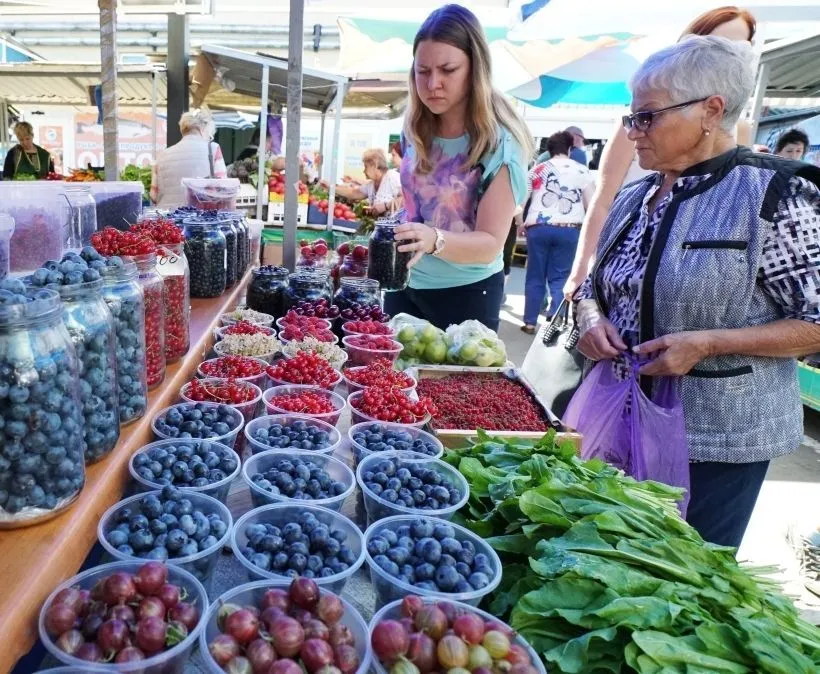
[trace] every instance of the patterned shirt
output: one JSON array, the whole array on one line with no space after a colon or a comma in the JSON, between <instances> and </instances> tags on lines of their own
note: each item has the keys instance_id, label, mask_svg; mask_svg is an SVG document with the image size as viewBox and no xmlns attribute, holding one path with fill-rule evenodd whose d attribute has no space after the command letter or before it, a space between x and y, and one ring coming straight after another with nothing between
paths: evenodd
<instances>
[{"instance_id":1,"label":"patterned shirt","mask_svg":"<svg viewBox=\"0 0 820 674\"><path fill-rule=\"evenodd\" d=\"M785 317L820 324L820 189L804 178L792 177L781 199L772 222L772 227L763 248L757 282L782 310ZM643 200L639 216L623 239L600 264L598 272L600 284L609 309L608 317L618 329L628 347L639 344L640 326L640 294L649 253L659 225L673 196L682 190L689 190L709 175L688 176L678 179L671 190L649 214L648 204L661 185L660 173ZM591 277L587 279L574 296L576 300L593 298Z\"/></svg>"}]
</instances>

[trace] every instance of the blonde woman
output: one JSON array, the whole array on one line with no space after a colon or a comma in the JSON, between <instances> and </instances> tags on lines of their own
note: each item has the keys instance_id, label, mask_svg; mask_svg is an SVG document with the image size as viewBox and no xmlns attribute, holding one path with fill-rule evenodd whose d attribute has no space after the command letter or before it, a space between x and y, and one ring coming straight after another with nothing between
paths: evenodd
<instances>
[{"instance_id":1,"label":"blonde woman","mask_svg":"<svg viewBox=\"0 0 820 674\"><path fill-rule=\"evenodd\" d=\"M353 201L366 199L371 203L370 213L377 216L383 215L392 209L399 207L402 195L401 178L398 170L389 168L386 156L383 150L377 148L366 150L362 156L365 176L368 180L360 186L337 185L336 194Z\"/></svg>"},{"instance_id":2,"label":"blonde woman","mask_svg":"<svg viewBox=\"0 0 820 674\"><path fill-rule=\"evenodd\" d=\"M414 38L414 61L409 80L409 105L405 121L401 174L407 223L396 228L396 238L404 243L398 250L413 253L409 286L405 290L387 293L384 309L392 314L404 312L424 318L440 328L469 319L478 320L497 331L504 286L502 251L516 207L525 200L527 185L527 161L532 152L530 132L507 100L491 86L490 55L484 32L476 17L462 6L450 4L432 12Z\"/></svg>"},{"instance_id":3,"label":"blonde woman","mask_svg":"<svg viewBox=\"0 0 820 674\"><path fill-rule=\"evenodd\" d=\"M635 150L635 144L627 138L627 133L619 122L612 137L607 142L601 158L597 188L585 217L571 273L564 287L564 295L568 300L587 276L607 215L616 195L623 186L643 177L649 173L639 167ZM749 11L735 6L723 6L707 12L697 17L686 29L681 37L693 35L722 37L737 41L752 41L756 32L756 20ZM749 126L740 121L737 131L738 142L748 144Z\"/></svg>"},{"instance_id":4,"label":"blonde woman","mask_svg":"<svg viewBox=\"0 0 820 674\"><path fill-rule=\"evenodd\" d=\"M227 171L220 146L211 140L216 132L211 114L205 108L182 114L179 125L183 137L179 142L160 153L154 166L151 193L152 200L159 208L172 209L185 205L186 199L181 183L183 178L227 178Z\"/></svg>"},{"instance_id":5,"label":"blonde woman","mask_svg":"<svg viewBox=\"0 0 820 674\"><path fill-rule=\"evenodd\" d=\"M49 173L54 171L54 162L48 151L33 142L33 126L27 122L18 122L14 127L14 132L19 142L7 153L3 171L3 179L8 180L18 179L23 176L32 176L36 179L45 179Z\"/></svg>"}]
</instances>

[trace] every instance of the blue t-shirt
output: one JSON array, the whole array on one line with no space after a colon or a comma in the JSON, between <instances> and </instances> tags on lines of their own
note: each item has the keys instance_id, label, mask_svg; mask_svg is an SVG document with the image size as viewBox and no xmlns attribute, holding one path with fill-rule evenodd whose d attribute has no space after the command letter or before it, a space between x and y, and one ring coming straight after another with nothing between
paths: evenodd
<instances>
[{"instance_id":1,"label":"blue t-shirt","mask_svg":"<svg viewBox=\"0 0 820 674\"><path fill-rule=\"evenodd\" d=\"M405 209L409 221L425 223L445 231L458 232L474 232L479 201L502 167L507 166L510 177L512 191L516 204L522 204L526 198L527 184L526 160L523 150L508 131L501 128L498 146L486 155L477 166L464 171L463 166L469 155L469 136L465 134L457 139L434 138L429 160L433 168L427 175L414 172L414 152L411 144L406 146L401 168L401 174ZM501 252L491 264L457 264L426 254L410 272L409 287L416 289L436 289L467 285L488 278L503 268L502 256Z\"/></svg>"}]
</instances>

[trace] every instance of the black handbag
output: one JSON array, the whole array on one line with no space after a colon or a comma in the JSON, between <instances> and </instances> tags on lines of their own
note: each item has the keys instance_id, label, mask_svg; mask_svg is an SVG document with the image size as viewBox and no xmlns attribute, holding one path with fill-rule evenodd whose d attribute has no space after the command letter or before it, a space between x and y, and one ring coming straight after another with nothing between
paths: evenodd
<instances>
[{"instance_id":1,"label":"black handbag","mask_svg":"<svg viewBox=\"0 0 820 674\"><path fill-rule=\"evenodd\" d=\"M524 360L521 370L540 397L558 418L562 417L571 398L581 383L585 358L577 349L579 332L570 312L570 303L564 299L551 320L536 336Z\"/></svg>"}]
</instances>

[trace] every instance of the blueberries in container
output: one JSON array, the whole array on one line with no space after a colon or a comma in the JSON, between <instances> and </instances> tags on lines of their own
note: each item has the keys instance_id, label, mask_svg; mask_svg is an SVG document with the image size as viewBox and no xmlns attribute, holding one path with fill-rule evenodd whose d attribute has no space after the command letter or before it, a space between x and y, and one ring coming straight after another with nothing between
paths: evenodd
<instances>
[{"instance_id":1,"label":"blueberries in container","mask_svg":"<svg viewBox=\"0 0 820 674\"><path fill-rule=\"evenodd\" d=\"M395 450L406 450L434 457L439 454L440 448L434 443L422 437L415 438L411 433L405 430L391 429L379 423L373 423L366 427L359 429L351 438L371 452Z\"/></svg>"},{"instance_id":2,"label":"blueberries in container","mask_svg":"<svg viewBox=\"0 0 820 674\"><path fill-rule=\"evenodd\" d=\"M198 488L221 482L236 471L238 464L235 453L218 444L204 441L193 444L180 443L154 447L146 451L136 454L133 459L133 466L136 472L142 479L161 486L190 487Z\"/></svg>"},{"instance_id":3,"label":"blueberries in container","mask_svg":"<svg viewBox=\"0 0 820 674\"><path fill-rule=\"evenodd\" d=\"M257 442L275 449L293 448L303 450L322 450L331 446L329 433L303 420L298 419L287 425L283 424L274 424L266 428L256 428L252 437Z\"/></svg>"},{"instance_id":4,"label":"blueberries in container","mask_svg":"<svg viewBox=\"0 0 820 674\"><path fill-rule=\"evenodd\" d=\"M226 287L226 270L227 244L225 236L220 229L220 221L213 216L209 217L204 214L185 220L185 239L184 250L190 269L190 294L192 298L205 298L216 297L222 294Z\"/></svg>"},{"instance_id":5,"label":"blueberries in container","mask_svg":"<svg viewBox=\"0 0 820 674\"><path fill-rule=\"evenodd\" d=\"M420 510L439 510L457 504L463 496L463 492L446 477L433 469L424 467L416 462L407 462L394 457L382 460L374 465L368 466L368 470L362 474L364 486L382 499L395 504Z\"/></svg>"},{"instance_id":6,"label":"blueberries in container","mask_svg":"<svg viewBox=\"0 0 820 674\"><path fill-rule=\"evenodd\" d=\"M234 432L242 423L241 414L237 414L235 409L227 405L211 403L181 403L169 408L158 416L154 421L154 432L164 438L174 438L214 439L221 438Z\"/></svg>"},{"instance_id":7,"label":"blueberries in container","mask_svg":"<svg viewBox=\"0 0 820 674\"><path fill-rule=\"evenodd\" d=\"M343 494L347 488L342 482L332 479L328 472L311 461L304 461L298 458L280 460L272 467L264 471L251 475L251 479L256 486L275 495L280 495L295 499L308 500L318 500L330 498Z\"/></svg>"}]
</instances>

